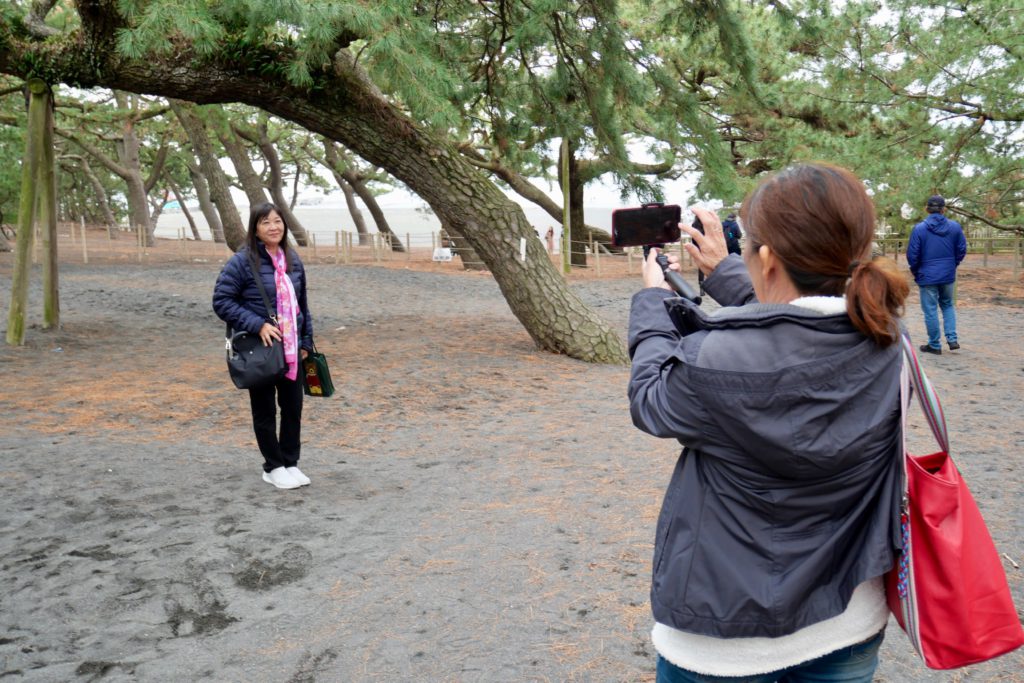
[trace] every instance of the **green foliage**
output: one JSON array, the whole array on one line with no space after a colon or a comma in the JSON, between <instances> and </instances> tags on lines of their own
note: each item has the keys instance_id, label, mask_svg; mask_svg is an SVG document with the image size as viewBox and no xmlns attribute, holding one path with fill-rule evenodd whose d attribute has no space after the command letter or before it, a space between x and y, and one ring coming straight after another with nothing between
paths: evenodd
<instances>
[{"instance_id":1,"label":"green foliage","mask_svg":"<svg viewBox=\"0 0 1024 683\"><path fill-rule=\"evenodd\" d=\"M762 13L760 21L747 23L761 60L762 102L740 96L722 99L737 155L753 174L803 159L827 159L849 167L866 180L883 219L892 229L905 230L920 216L925 197L937 192L952 199L953 210L963 210L973 230L988 224L1006 227L1023 225L1024 175L1024 66L1019 38L1024 28L1024 14L997 0L982 0L954 7L904 0L862 0L834 8L827 3L792 3L793 13L785 18ZM909 209L913 218L901 216Z\"/></svg>"}]
</instances>

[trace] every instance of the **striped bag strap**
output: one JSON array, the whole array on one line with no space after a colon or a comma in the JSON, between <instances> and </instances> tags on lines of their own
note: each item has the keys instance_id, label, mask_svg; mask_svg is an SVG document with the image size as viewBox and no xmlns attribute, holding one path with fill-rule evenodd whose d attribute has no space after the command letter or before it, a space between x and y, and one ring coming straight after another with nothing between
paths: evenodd
<instances>
[{"instance_id":1,"label":"striped bag strap","mask_svg":"<svg viewBox=\"0 0 1024 683\"><path fill-rule=\"evenodd\" d=\"M940 447L944 452L949 453L949 442L946 422L940 401L931 383L924 372L909 337L905 334L901 334L901 339L904 361L904 365L932 432ZM903 402L904 424L904 436L906 432L905 417L907 404Z\"/></svg>"}]
</instances>

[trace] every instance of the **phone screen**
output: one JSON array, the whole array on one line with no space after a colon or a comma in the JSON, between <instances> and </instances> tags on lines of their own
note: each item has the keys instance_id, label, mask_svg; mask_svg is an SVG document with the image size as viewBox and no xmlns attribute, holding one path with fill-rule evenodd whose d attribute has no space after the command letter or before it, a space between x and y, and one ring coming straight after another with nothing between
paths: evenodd
<instances>
[{"instance_id":1,"label":"phone screen","mask_svg":"<svg viewBox=\"0 0 1024 683\"><path fill-rule=\"evenodd\" d=\"M679 240L681 234L678 226L681 215L681 208L677 205L650 205L637 208L621 209L614 211L612 215L612 241L615 246L637 246L672 243Z\"/></svg>"}]
</instances>

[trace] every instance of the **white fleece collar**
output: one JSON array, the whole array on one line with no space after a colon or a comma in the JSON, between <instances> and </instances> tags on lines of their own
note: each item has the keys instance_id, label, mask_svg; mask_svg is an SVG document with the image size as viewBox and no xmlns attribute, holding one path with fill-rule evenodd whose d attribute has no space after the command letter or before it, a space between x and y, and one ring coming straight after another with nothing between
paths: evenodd
<instances>
[{"instance_id":1,"label":"white fleece collar","mask_svg":"<svg viewBox=\"0 0 1024 683\"><path fill-rule=\"evenodd\" d=\"M845 296L803 296L788 302L792 305L812 310L825 315L832 315L841 313L845 313L847 309Z\"/></svg>"}]
</instances>

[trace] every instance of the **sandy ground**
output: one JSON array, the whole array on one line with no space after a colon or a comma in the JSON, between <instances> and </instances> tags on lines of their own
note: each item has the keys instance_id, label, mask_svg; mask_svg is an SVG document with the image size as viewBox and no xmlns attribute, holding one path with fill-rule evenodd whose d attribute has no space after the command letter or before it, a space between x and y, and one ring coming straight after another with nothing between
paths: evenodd
<instances>
[{"instance_id":1,"label":"sandy ground","mask_svg":"<svg viewBox=\"0 0 1024 683\"><path fill-rule=\"evenodd\" d=\"M587 364L537 351L487 275L429 271L397 262L378 266L309 265L318 344L331 363L338 394L330 399L306 399L302 466L314 484L298 491L279 491L262 482L245 394L231 388L224 368L221 329L208 304L219 263L169 258L141 264L126 259L62 265L62 330L29 329L24 348L0 347L0 456L0 582L0 679L15 681L652 681L654 668L647 589L656 513L679 449L632 428L626 402L627 368ZM1024 345L1024 285L1005 269L981 269L976 262L962 269L960 324L963 350L923 361L944 400L955 454L988 520L1019 606L1024 607L1024 544L1024 516L1020 502L1024 472ZM915 657L906 638L892 622L883 649L878 681L1024 681L1024 651L958 672L929 672ZM581 296L623 332L638 276L573 279ZM915 295L908 308L908 324L919 339L924 330ZM10 292L11 255L1 254L0 292ZM29 308L36 321L42 308L37 269ZM922 450L928 446L921 419L912 435Z\"/></svg>"}]
</instances>

